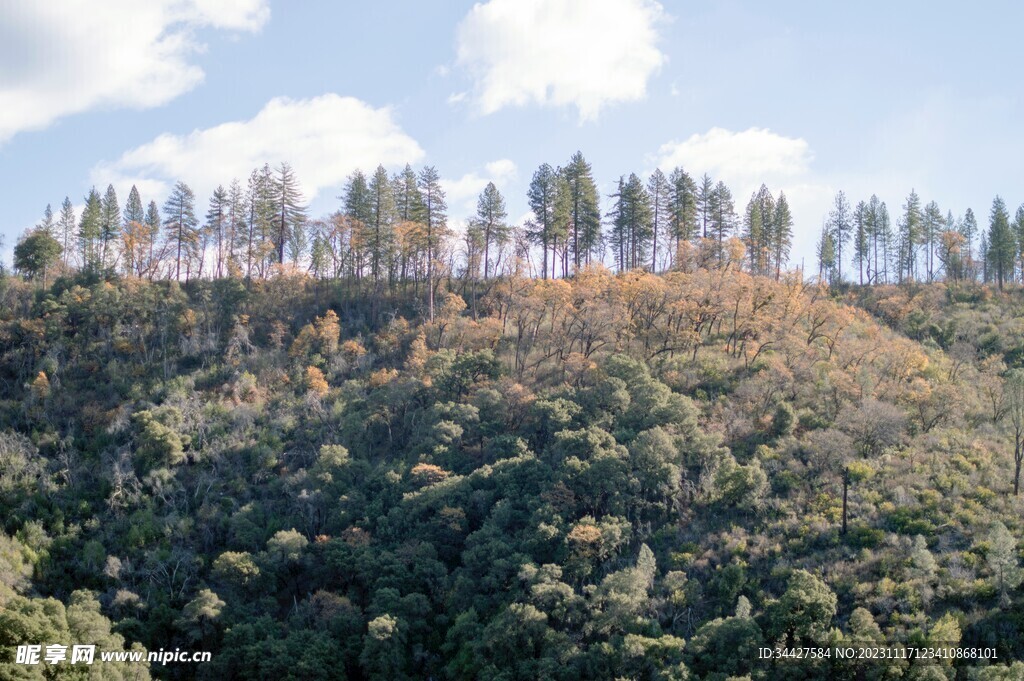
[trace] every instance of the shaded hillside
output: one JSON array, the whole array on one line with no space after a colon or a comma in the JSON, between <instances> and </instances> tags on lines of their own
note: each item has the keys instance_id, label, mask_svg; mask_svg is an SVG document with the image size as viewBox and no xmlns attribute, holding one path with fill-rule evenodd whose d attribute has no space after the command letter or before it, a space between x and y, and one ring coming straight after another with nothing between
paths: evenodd
<instances>
[{"instance_id":1,"label":"shaded hillside","mask_svg":"<svg viewBox=\"0 0 1024 681\"><path fill-rule=\"evenodd\" d=\"M1024 657L1018 601L1021 503L1014 496L1013 415L1024 412L1024 380L991 358L983 325L1003 323L977 300L950 303L944 288L875 289L859 308L837 303L826 288L747 275L728 266L659 275L588 268L569 280L500 279L472 301L441 291L432 323L417 322L415 301L396 298L368 306L353 284L287 276L252 282L59 281L46 292L10 278L0 280L0 515L4 520L0 569L4 653L48 616L43 598L90 605L129 645L212 650L213 662L153 669L155 675L208 678L699 679L752 678L952 678L970 662L757 661L758 646L871 643L995 646L1003 663ZM931 333L962 313L979 319L949 343ZM1014 334L1001 330L1003 362Z\"/></svg>"}]
</instances>

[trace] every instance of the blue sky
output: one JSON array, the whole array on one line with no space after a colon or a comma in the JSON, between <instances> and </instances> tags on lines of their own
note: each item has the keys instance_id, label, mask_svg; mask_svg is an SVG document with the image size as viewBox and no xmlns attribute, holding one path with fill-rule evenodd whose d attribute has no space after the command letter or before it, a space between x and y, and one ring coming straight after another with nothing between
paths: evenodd
<instances>
[{"instance_id":1,"label":"blue sky","mask_svg":"<svg viewBox=\"0 0 1024 681\"><path fill-rule=\"evenodd\" d=\"M78 207L90 186L113 182L122 204L132 183L159 204L175 179L192 184L203 207L214 185L245 178L254 166L286 160L294 166L316 216L334 211L345 177L356 167L434 164L445 178L453 221L467 218L484 183L493 179L506 196L512 221L527 216L525 193L532 171L541 163L563 164L577 148L585 154L605 195L621 174L680 164L697 177L705 171L731 185L740 211L761 181L789 196L797 225L793 261L813 260L814 241L836 190L843 189L853 202L877 192L895 215L910 189L958 215L971 206L984 224L993 196L1000 193L1012 210L1024 200L1021 24L1024 11L1019 3L885 2L654 2L650 0L491 0L487 2L374 3L255 0L58 0L46 3L0 0L0 153L5 211L0 221L6 261L19 234L38 221L47 202L56 210L66 194Z\"/></svg>"}]
</instances>

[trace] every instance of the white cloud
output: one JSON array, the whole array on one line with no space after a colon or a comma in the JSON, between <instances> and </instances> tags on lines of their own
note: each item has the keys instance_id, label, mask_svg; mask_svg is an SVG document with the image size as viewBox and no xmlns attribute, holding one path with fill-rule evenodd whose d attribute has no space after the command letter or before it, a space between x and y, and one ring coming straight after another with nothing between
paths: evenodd
<instances>
[{"instance_id":1,"label":"white cloud","mask_svg":"<svg viewBox=\"0 0 1024 681\"><path fill-rule=\"evenodd\" d=\"M457 63L468 71L474 81L474 93L478 110L486 115L509 105L520 106L531 104L577 107L581 121L595 119L602 107L610 103L639 100L646 96L647 81L667 59L658 48L658 26L667 20L662 6L653 0L491 0L476 4L459 25L457 35Z\"/></svg>"},{"instance_id":2,"label":"white cloud","mask_svg":"<svg viewBox=\"0 0 1024 681\"><path fill-rule=\"evenodd\" d=\"M199 84L205 75L189 58L204 47L195 40L194 31L203 28L250 32L259 30L269 18L268 0L106 0L94 3L88 0L64 0L60 2L18 2L5 4L0 30L0 103L0 144L21 131L43 129L61 117L100 107L147 108L162 105Z\"/></svg>"},{"instance_id":3,"label":"white cloud","mask_svg":"<svg viewBox=\"0 0 1024 681\"><path fill-rule=\"evenodd\" d=\"M715 181L722 180L732 190L737 211L741 214L750 196L763 182L776 195L781 191L785 193L794 218L794 247L791 264L798 265L801 258L812 257L822 218L827 213L835 192L832 182L812 170L813 153L808 142L802 138L787 137L762 128L751 128L739 133L716 127L703 134L695 134L682 142L674 141L663 144L650 161L667 172L677 166L684 167L697 181L706 171Z\"/></svg>"},{"instance_id":4,"label":"white cloud","mask_svg":"<svg viewBox=\"0 0 1024 681\"><path fill-rule=\"evenodd\" d=\"M244 183L253 168L287 162L294 168L307 200L312 200L324 188L340 188L346 177L357 168L370 172L380 163L389 168L417 162L425 155L422 148L397 125L389 108L375 108L355 98L326 94L316 98L301 100L278 98L271 100L253 119L226 123L185 135L163 134L152 141L128 151L113 163L101 163L93 169L92 178L99 187L113 181L120 194L134 182L145 196L164 195L168 186L179 180L187 181L202 202L218 184L226 185L235 177Z\"/></svg>"},{"instance_id":5,"label":"white cloud","mask_svg":"<svg viewBox=\"0 0 1024 681\"><path fill-rule=\"evenodd\" d=\"M812 157L809 145L804 139L785 137L762 128L753 128L740 132L734 132L716 127L703 134L695 134L682 142L670 142L661 146L656 156L658 164L664 168L679 166L702 173L706 172L727 181L742 182L767 177L796 177L808 170Z\"/></svg>"},{"instance_id":6,"label":"white cloud","mask_svg":"<svg viewBox=\"0 0 1024 681\"><path fill-rule=\"evenodd\" d=\"M485 164L483 172L470 172L456 179L442 179L442 185L445 191L448 205L452 213L462 216L475 215L477 200L479 195L489 182L494 182L500 191L505 192L503 186L516 179L517 167L515 163L508 159L500 159Z\"/></svg>"}]
</instances>

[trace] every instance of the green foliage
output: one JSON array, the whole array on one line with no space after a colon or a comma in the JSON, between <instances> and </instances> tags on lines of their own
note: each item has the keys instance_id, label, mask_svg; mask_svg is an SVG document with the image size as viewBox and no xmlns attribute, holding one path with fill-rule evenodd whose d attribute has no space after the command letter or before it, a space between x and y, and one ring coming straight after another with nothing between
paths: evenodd
<instances>
[{"instance_id":1,"label":"green foliage","mask_svg":"<svg viewBox=\"0 0 1024 681\"><path fill-rule=\"evenodd\" d=\"M569 280L534 282L494 274L471 308L438 277L435 320L414 321L419 298L396 291L374 302L346 284L288 276L259 278L279 252L254 255L252 280L175 283L64 277L47 290L14 277L0 282L0 423L0 585L0 615L17 634L71 631L54 614L80 603L75 589L90 588L117 645L211 650L215 660L194 670L199 678L633 679L822 678L823 666L802 662L757 664L757 647L863 641L948 644L942 637L997 646L1007 665L1020 657L1018 515L1012 496L1014 379L1005 362L1022 328L1010 296L965 303L936 289L876 291L860 302L872 315L838 303L819 289L723 269L618 275L586 266L585 239L563 220L553 250L577 275ZM836 678L894 678L919 673L899 664L835 671ZM419 188L405 176L401 209L426 220ZM953 674L998 673L956 660L934 668ZM381 290L397 261L384 252L378 264ZM328 390L307 391L307 367L315 367ZM672 219L658 227L658 259L674 229ZM844 483L850 523L840 535Z\"/></svg>"}]
</instances>

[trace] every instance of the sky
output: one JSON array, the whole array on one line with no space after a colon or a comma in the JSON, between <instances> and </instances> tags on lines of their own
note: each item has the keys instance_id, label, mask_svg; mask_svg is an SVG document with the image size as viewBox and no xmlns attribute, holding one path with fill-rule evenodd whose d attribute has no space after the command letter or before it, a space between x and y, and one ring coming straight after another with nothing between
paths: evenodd
<instances>
[{"instance_id":1,"label":"sky","mask_svg":"<svg viewBox=\"0 0 1024 681\"><path fill-rule=\"evenodd\" d=\"M541 163L563 164L579 149L592 165L606 211L619 176L681 166L697 178L705 172L731 186L739 213L762 182L790 200L795 222L792 264L813 266L815 242L836 192L842 189L853 203L877 193L895 217L910 189L958 217L970 206L985 226L993 197L1000 194L1013 211L1024 199L1024 88L1023 4L1014 2L871 1L852 3L779 1L529 0L370 2L251 0L0 0L0 226L6 263L19 235L39 221L47 203L56 211L67 195L79 210L90 187L114 185L122 205L134 183L145 201L162 202L173 183L182 179L196 191L201 214L214 187L246 178L254 167L287 161L294 167L313 217L336 211L346 177L357 168L435 165L444 179L451 220L457 226L474 212L477 193L491 180L503 191L513 223L530 217L525 194L532 174Z\"/></svg>"}]
</instances>

